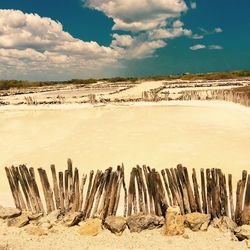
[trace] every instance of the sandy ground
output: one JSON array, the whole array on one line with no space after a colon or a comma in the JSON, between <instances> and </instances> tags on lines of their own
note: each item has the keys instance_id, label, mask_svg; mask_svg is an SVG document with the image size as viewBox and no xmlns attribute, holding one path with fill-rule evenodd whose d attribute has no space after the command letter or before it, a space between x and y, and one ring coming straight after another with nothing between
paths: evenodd
<instances>
[{"instance_id":1,"label":"sandy ground","mask_svg":"<svg viewBox=\"0 0 250 250\"><path fill-rule=\"evenodd\" d=\"M174 102L151 104L153 103L139 103L129 106L110 106L94 108L87 105L68 105L28 107L0 107L0 150L1 154L0 171L1 180L0 185L0 204L5 206L13 204L4 170L5 166L24 164L35 168L42 167L49 170L52 163L56 165L58 170L65 168L67 158L72 158L74 165L78 167L81 173L87 173L91 170L102 169L124 163L127 174L137 164L141 165L146 164L159 170L168 167L175 167L179 162L191 169L210 168L214 167L222 168L225 173L232 173L235 181L239 178L243 169L250 170L249 159L250 137L250 109L239 105L221 102L192 101L194 102Z\"/></svg>"},{"instance_id":2,"label":"sandy ground","mask_svg":"<svg viewBox=\"0 0 250 250\"><path fill-rule=\"evenodd\" d=\"M242 250L247 249L246 242L241 242L231 241L229 235L221 232L217 229L209 227L208 232L193 232L187 228L185 233L190 239L186 239L182 236L163 236L160 229L150 230L139 233L130 233L127 229L121 236L117 236L106 230L103 231L95 237L81 236L77 234L77 226L72 228L66 228L61 226L53 229L55 232L45 236L32 236L24 232L24 228L20 229L9 227L0 222L0 249L4 248L7 244L9 250L14 249L46 250L73 249L92 249L97 250L101 249L105 250L110 249L123 250L127 249L140 250L150 250L154 249L163 250L167 249L172 250L181 250L183 249L190 250L194 249L199 250L222 250L227 249Z\"/></svg>"}]
</instances>

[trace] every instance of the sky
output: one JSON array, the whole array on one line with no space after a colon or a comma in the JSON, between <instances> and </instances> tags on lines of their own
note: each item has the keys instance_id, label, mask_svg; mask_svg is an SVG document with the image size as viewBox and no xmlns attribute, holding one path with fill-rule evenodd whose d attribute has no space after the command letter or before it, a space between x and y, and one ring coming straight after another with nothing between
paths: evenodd
<instances>
[{"instance_id":1,"label":"sky","mask_svg":"<svg viewBox=\"0 0 250 250\"><path fill-rule=\"evenodd\" d=\"M237 70L245 70L250 69L250 1L246 0L148 0L47 0L40 1L33 0L0 0L0 79L56 80L79 79L124 76L147 76Z\"/></svg>"}]
</instances>

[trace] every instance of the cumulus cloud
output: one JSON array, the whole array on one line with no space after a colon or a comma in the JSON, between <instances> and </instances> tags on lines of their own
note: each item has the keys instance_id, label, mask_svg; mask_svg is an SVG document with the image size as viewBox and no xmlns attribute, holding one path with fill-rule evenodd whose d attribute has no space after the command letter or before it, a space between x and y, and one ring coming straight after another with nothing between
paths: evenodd
<instances>
[{"instance_id":1,"label":"cumulus cloud","mask_svg":"<svg viewBox=\"0 0 250 250\"><path fill-rule=\"evenodd\" d=\"M204 49L207 47L205 45L201 44L196 44L198 45L191 46L190 49L194 51L197 50Z\"/></svg>"},{"instance_id":2,"label":"cumulus cloud","mask_svg":"<svg viewBox=\"0 0 250 250\"><path fill-rule=\"evenodd\" d=\"M199 39L203 39L205 37L202 35L195 34L191 37L194 39L198 39L197 40Z\"/></svg>"},{"instance_id":3,"label":"cumulus cloud","mask_svg":"<svg viewBox=\"0 0 250 250\"><path fill-rule=\"evenodd\" d=\"M116 62L120 56L119 52L110 47L101 46L95 42L85 42L75 38L63 30L62 24L51 19L34 14L26 14L17 10L0 10L0 66L1 72L7 71L9 75L18 70L21 74L43 70L46 72L55 72L55 70L60 70L72 72L81 71L84 73L92 69L95 70L104 66L104 65Z\"/></svg>"},{"instance_id":4,"label":"cumulus cloud","mask_svg":"<svg viewBox=\"0 0 250 250\"><path fill-rule=\"evenodd\" d=\"M156 50L167 45L166 40L182 36L192 36L192 31L184 28L184 23L179 20L182 13L187 11L187 6L184 0L142 0L138 1L130 0L86 0L85 6L102 12L109 17L113 19L114 23L113 30L121 30L124 32L129 32L129 35L122 35L114 34L113 36L114 40L112 42L111 47L123 54L123 58L143 58L153 56Z\"/></svg>"},{"instance_id":5,"label":"cumulus cloud","mask_svg":"<svg viewBox=\"0 0 250 250\"><path fill-rule=\"evenodd\" d=\"M87 0L85 4L89 7L105 13L106 15L114 20L113 30L137 31L148 30L165 26L167 19L179 17L181 13L187 11L187 7L184 0L150 0L152 1L144 0L137 1L133 0Z\"/></svg>"}]
</instances>

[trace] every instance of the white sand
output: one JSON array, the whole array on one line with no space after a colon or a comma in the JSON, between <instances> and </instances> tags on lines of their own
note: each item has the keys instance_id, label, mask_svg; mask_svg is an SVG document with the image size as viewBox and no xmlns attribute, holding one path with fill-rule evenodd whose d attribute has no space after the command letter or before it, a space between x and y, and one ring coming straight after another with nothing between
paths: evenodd
<instances>
[{"instance_id":1,"label":"white sand","mask_svg":"<svg viewBox=\"0 0 250 250\"><path fill-rule=\"evenodd\" d=\"M67 228L61 226L55 228L56 233L51 233L46 236L31 236L24 232L24 228L20 229L8 227L0 222L0 231L2 232L0 235L0 248L8 244L9 249L16 249L45 250L78 249L89 249L97 250L101 249L106 250L111 249L127 250L131 249L136 250L150 250L154 249L163 250L181 250L183 249L190 250L194 249L199 250L223 250L227 249L242 250L247 249L246 242L239 242L231 241L229 235L221 232L217 229L210 227L208 232L193 232L187 229L185 234L189 236L189 239L186 239L181 236L163 236L161 233L161 229L144 231L140 233L130 233L127 229L121 236L117 236L111 233L107 230L105 230L95 237L81 236L77 235L77 227Z\"/></svg>"},{"instance_id":2,"label":"white sand","mask_svg":"<svg viewBox=\"0 0 250 250\"><path fill-rule=\"evenodd\" d=\"M190 168L197 168L215 167L222 168L225 173L233 173L235 179L240 177L242 169L250 170L249 154L250 144L250 109L239 105L221 102L192 101L194 102L164 102L153 105L149 103L137 103L127 107L109 105L105 107L94 108L89 105L64 105L31 107L33 106L15 106L1 107L0 112L0 167L0 174L1 178L0 187L0 204L7 205L13 205L4 170L5 166L24 163L35 168L42 167L48 169L51 163L56 164L57 169L64 169L68 157L72 158L75 166L79 167L81 173L87 173L92 169L104 169L110 166L115 166L123 162L127 171L137 164L146 164L159 170L168 167L175 167L179 162Z\"/></svg>"}]
</instances>

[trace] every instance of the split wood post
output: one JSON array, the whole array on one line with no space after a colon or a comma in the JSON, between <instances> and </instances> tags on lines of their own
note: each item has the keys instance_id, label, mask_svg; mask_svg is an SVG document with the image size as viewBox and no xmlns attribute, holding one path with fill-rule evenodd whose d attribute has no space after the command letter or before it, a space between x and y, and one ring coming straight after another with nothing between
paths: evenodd
<instances>
[{"instance_id":1,"label":"split wood post","mask_svg":"<svg viewBox=\"0 0 250 250\"><path fill-rule=\"evenodd\" d=\"M86 174L83 174L81 181L80 188L80 195L79 204L78 211L80 212L82 209L83 201L83 197L84 187L86 182L87 176Z\"/></svg>"},{"instance_id":2,"label":"split wood post","mask_svg":"<svg viewBox=\"0 0 250 250\"><path fill-rule=\"evenodd\" d=\"M142 184L142 182L140 178L139 169L138 171L139 166L137 164L137 168L135 170L135 175L137 182L138 193L138 197L139 211L143 213L144 215L145 213L145 209L143 199Z\"/></svg>"},{"instance_id":3,"label":"split wood post","mask_svg":"<svg viewBox=\"0 0 250 250\"><path fill-rule=\"evenodd\" d=\"M98 170L97 170L94 180L90 194L89 199L87 210L87 212L85 218L89 218L90 217L93 206L94 199L97 191L100 184L100 180L101 180L103 173L102 175L102 171Z\"/></svg>"},{"instance_id":4,"label":"split wood post","mask_svg":"<svg viewBox=\"0 0 250 250\"><path fill-rule=\"evenodd\" d=\"M114 215L115 216L117 212L118 207L120 199L121 188L122 186L124 171L124 169L123 164L119 172L118 181L117 193L116 195L115 204L112 215Z\"/></svg>"},{"instance_id":5,"label":"split wood post","mask_svg":"<svg viewBox=\"0 0 250 250\"><path fill-rule=\"evenodd\" d=\"M151 190L154 203L155 214L158 216L161 216L162 214L160 204L160 200L159 193L157 189L157 186L156 173L155 169L152 169L152 172L149 173L149 180L150 188Z\"/></svg>"},{"instance_id":6,"label":"split wood post","mask_svg":"<svg viewBox=\"0 0 250 250\"><path fill-rule=\"evenodd\" d=\"M113 214L113 210L115 205L116 195L118 184L118 180L119 174L117 170L115 173L114 171L113 183L112 181L110 196L110 200L107 213L107 216L111 216Z\"/></svg>"},{"instance_id":7,"label":"split wood post","mask_svg":"<svg viewBox=\"0 0 250 250\"><path fill-rule=\"evenodd\" d=\"M104 184L103 191L101 197L100 203L98 207L97 214L100 218L102 218L104 211L106 203L105 204L107 196L107 195L109 191L108 189L109 187L109 183L111 179L112 175L113 171L112 173L112 169L111 167L109 168L104 172L108 171L107 172L107 176L105 180L104 179Z\"/></svg>"},{"instance_id":8,"label":"split wood post","mask_svg":"<svg viewBox=\"0 0 250 250\"><path fill-rule=\"evenodd\" d=\"M210 183L211 193L211 200L212 198L211 207L211 212L214 219L216 217L219 218L221 214L221 202L220 198L221 194L220 189L221 179L220 174L220 170L218 169L213 168L211 171Z\"/></svg>"},{"instance_id":9,"label":"split wood post","mask_svg":"<svg viewBox=\"0 0 250 250\"><path fill-rule=\"evenodd\" d=\"M173 181L175 188L175 192L177 200L177 201L179 208L180 206L181 214L185 214L184 204L183 197L182 189L181 184L179 178L177 178L177 169L174 169L172 168L170 169Z\"/></svg>"},{"instance_id":10,"label":"split wood post","mask_svg":"<svg viewBox=\"0 0 250 250\"><path fill-rule=\"evenodd\" d=\"M206 192L205 177L204 170L202 167L200 171L201 177L201 189L202 203L202 207L203 213L207 214L208 213L207 206Z\"/></svg>"},{"instance_id":11,"label":"split wood post","mask_svg":"<svg viewBox=\"0 0 250 250\"><path fill-rule=\"evenodd\" d=\"M65 210L68 211L69 211L69 187L68 183L69 179L69 173L68 168L66 171L65 169L64 176L64 185L65 189L64 193L65 197Z\"/></svg>"},{"instance_id":12,"label":"split wood post","mask_svg":"<svg viewBox=\"0 0 250 250\"><path fill-rule=\"evenodd\" d=\"M173 206L177 206L178 202L177 203L176 190L175 185L171 174L169 169L165 169L167 175L169 186L173 199Z\"/></svg>"},{"instance_id":13,"label":"split wood post","mask_svg":"<svg viewBox=\"0 0 250 250\"><path fill-rule=\"evenodd\" d=\"M90 170L89 181L87 191L84 205L83 212L83 219L84 221L87 211L88 205L90 194L92 184L94 172L93 169L91 172Z\"/></svg>"},{"instance_id":14,"label":"split wood post","mask_svg":"<svg viewBox=\"0 0 250 250\"><path fill-rule=\"evenodd\" d=\"M229 208L228 197L227 186L226 177L224 173L223 175L223 182L224 196L225 194L224 198L225 202L224 201L225 205L225 214L228 218L229 216Z\"/></svg>"},{"instance_id":15,"label":"split wood post","mask_svg":"<svg viewBox=\"0 0 250 250\"><path fill-rule=\"evenodd\" d=\"M158 189L160 201L160 205L161 211L163 216L165 217L167 209L169 206L166 198L166 194L164 189L160 175L157 171L155 175L157 183L157 188L156 192Z\"/></svg>"},{"instance_id":16,"label":"split wood post","mask_svg":"<svg viewBox=\"0 0 250 250\"><path fill-rule=\"evenodd\" d=\"M147 191L143 176L142 168L138 166L137 168L139 173L140 178L142 187L144 200L144 204L145 214L148 214L149 213L148 202L148 198Z\"/></svg>"},{"instance_id":17,"label":"split wood post","mask_svg":"<svg viewBox=\"0 0 250 250\"><path fill-rule=\"evenodd\" d=\"M74 198L73 181L73 165L71 159L69 159L67 160L68 172L68 194L69 206L69 210L71 210L73 206Z\"/></svg>"},{"instance_id":18,"label":"split wood post","mask_svg":"<svg viewBox=\"0 0 250 250\"><path fill-rule=\"evenodd\" d=\"M33 181L29 171L27 167L24 165L22 165L18 168L20 168L20 173L22 174L23 178L25 181L27 186L28 194L30 198L31 203L33 208L33 211L37 213L40 212L39 206L38 202L36 198L36 193L33 185Z\"/></svg>"},{"instance_id":19,"label":"split wood post","mask_svg":"<svg viewBox=\"0 0 250 250\"><path fill-rule=\"evenodd\" d=\"M207 212L208 214L212 214L212 203L211 205L212 198L211 200L212 196L212 180L210 174L210 169L206 169L206 175L207 191Z\"/></svg>"},{"instance_id":20,"label":"split wood post","mask_svg":"<svg viewBox=\"0 0 250 250\"><path fill-rule=\"evenodd\" d=\"M190 213L191 211L189 200L187 188L186 182L184 174L184 171L182 165L179 164L176 169L176 175L177 181L179 184L179 189L180 189L182 194L184 207L185 209L185 213Z\"/></svg>"},{"instance_id":21,"label":"split wood post","mask_svg":"<svg viewBox=\"0 0 250 250\"><path fill-rule=\"evenodd\" d=\"M199 190L199 186L197 180L196 171L194 167L192 170L192 176L194 191L195 195L195 199L197 206L197 211L201 213L202 213L202 209L200 197Z\"/></svg>"},{"instance_id":22,"label":"split wood post","mask_svg":"<svg viewBox=\"0 0 250 250\"><path fill-rule=\"evenodd\" d=\"M228 180L229 194L230 208L231 218L234 222L235 220L235 215L234 204L233 195L232 180L232 174L229 174L228 176Z\"/></svg>"},{"instance_id":23,"label":"split wood post","mask_svg":"<svg viewBox=\"0 0 250 250\"><path fill-rule=\"evenodd\" d=\"M17 191L15 186L14 181L11 175L10 171L6 166L5 168L6 174L9 184L11 191L14 201L16 208L20 209L21 211L22 209L22 207L20 203Z\"/></svg>"},{"instance_id":24,"label":"split wood post","mask_svg":"<svg viewBox=\"0 0 250 250\"><path fill-rule=\"evenodd\" d=\"M74 212L78 211L79 203L79 192L80 194L79 185L79 173L77 168L75 168L74 173L73 187L74 193L74 200L72 209Z\"/></svg>"},{"instance_id":25,"label":"split wood post","mask_svg":"<svg viewBox=\"0 0 250 250\"><path fill-rule=\"evenodd\" d=\"M135 185L135 173L134 168L133 168L130 174L130 180L128 194L128 216L131 216L132 212L133 205L134 201Z\"/></svg>"},{"instance_id":26,"label":"split wood post","mask_svg":"<svg viewBox=\"0 0 250 250\"><path fill-rule=\"evenodd\" d=\"M244 202L244 206L241 218L241 223L244 224L250 224L250 174L248 174L248 178L246 186L245 198Z\"/></svg>"},{"instance_id":27,"label":"split wood post","mask_svg":"<svg viewBox=\"0 0 250 250\"><path fill-rule=\"evenodd\" d=\"M197 207L194 195L190 182L188 171L186 167L183 168L184 171L185 181L187 189L189 201L191 212L195 212L197 211Z\"/></svg>"},{"instance_id":28,"label":"split wood post","mask_svg":"<svg viewBox=\"0 0 250 250\"><path fill-rule=\"evenodd\" d=\"M60 171L59 174L59 197L60 201L59 208L63 211L65 211L64 200L65 200L64 197L64 193L63 178L63 172Z\"/></svg>"},{"instance_id":29,"label":"split wood post","mask_svg":"<svg viewBox=\"0 0 250 250\"><path fill-rule=\"evenodd\" d=\"M17 172L16 174L16 169L13 165L11 168L9 168L11 176L12 176L14 183L18 198L19 198L20 204L22 209L20 210L25 211L28 209L28 208L25 203L22 192L21 191L21 187L20 189L19 182L20 182L18 176Z\"/></svg>"},{"instance_id":30,"label":"split wood post","mask_svg":"<svg viewBox=\"0 0 250 250\"><path fill-rule=\"evenodd\" d=\"M143 165L143 170L147 186L148 195L149 199L149 208L150 214L153 214L154 213L153 202L152 192L149 182L149 171L150 169L145 166L147 165Z\"/></svg>"},{"instance_id":31,"label":"split wood post","mask_svg":"<svg viewBox=\"0 0 250 250\"><path fill-rule=\"evenodd\" d=\"M236 198L237 196L236 202L236 206L235 215L236 223L239 224L241 223L241 215L243 206L243 202L245 187L247 176L247 171L244 170L242 173L242 179L237 183L237 187Z\"/></svg>"},{"instance_id":32,"label":"split wood post","mask_svg":"<svg viewBox=\"0 0 250 250\"><path fill-rule=\"evenodd\" d=\"M101 214L101 218L104 219L107 217L109 205L110 205L110 199L111 199L110 195L112 188L112 186L114 179L115 172L112 171L110 174L109 183L108 181L107 189L105 195L104 205L103 210Z\"/></svg>"},{"instance_id":33,"label":"split wood post","mask_svg":"<svg viewBox=\"0 0 250 250\"><path fill-rule=\"evenodd\" d=\"M20 182L22 189L25 198L28 211L31 211L32 213L32 207L30 199L28 192L29 192L28 190L28 186L26 181L21 174L18 167L12 167L12 170L15 174L18 179L19 183Z\"/></svg>"},{"instance_id":34,"label":"split wood post","mask_svg":"<svg viewBox=\"0 0 250 250\"><path fill-rule=\"evenodd\" d=\"M29 169L30 175L32 179L33 185L33 187L35 191L37 202L39 206L39 212L43 213L43 215L45 211L44 210L43 203L42 203L38 187L36 180L34 168L30 167Z\"/></svg>"},{"instance_id":35,"label":"split wood post","mask_svg":"<svg viewBox=\"0 0 250 250\"><path fill-rule=\"evenodd\" d=\"M58 185L57 176L55 165L52 164L50 167L51 167L52 178L53 182L53 188L55 201L56 207L58 210L60 207L60 200L59 189Z\"/></svg>"},{"instance_id":36,"label":"split wood post","mask_svg":"<svg viewBox=\"0 0 250 250\"><path fill-rule=\"evenodd\" d=\"M127 216L128 202L128 198L126 184L125 180L124 167L122 163L123 170L123 174L122 181L124 192L124 214L123 214L125 218Z\"/></svg>"},{"instance_id":37,"label":"split wood post","mask_svg":"<svg viewBox=\"0 0 250 250\"><path fill-rule=\"evenodd\" d=\"M50 186L46 172L46 171L41 168L38 168L39 175L40 177L43 190L46 204L47 210L47 214L48 214L54 210L55 210L55 208L53 198L53 193Z\"/></svg>"},{"instance_id":38,"label":"split wood post","mask_svg":"<svg viewBox=\"0 0 250 250\"><path fill-rule=\"evenodd\" d=\"M173 206L173 203L170 191L167 180L165 170L161 170L161 172L163 179L166 191L167 191L168 199L170 206Z\"/></svg>"}]
</instances>

